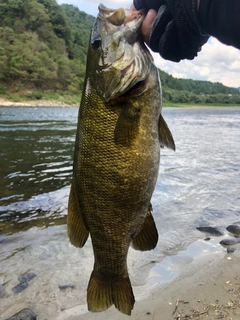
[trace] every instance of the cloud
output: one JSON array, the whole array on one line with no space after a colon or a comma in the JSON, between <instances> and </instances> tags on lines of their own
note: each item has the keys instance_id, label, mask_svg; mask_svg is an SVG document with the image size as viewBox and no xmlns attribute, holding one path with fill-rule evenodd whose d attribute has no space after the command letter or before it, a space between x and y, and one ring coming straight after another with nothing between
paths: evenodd
<instances>
[{"instance_id":1,"label":"cloud","mask_svg":"<svg viewBox=\"0 0 240 320\"><path fill-rule=\"evenodd\" d=\"M224 45L214 38L210 38L210 40L203 46L202 50L195 59L191 61L187 60L182 61L179 63L175 63L164 60L157 54L153 54L156 66L177 78L188 78L196 80L206 80L214 82L220 82L227 86L234 87L240 87L240 51L232 47ZM58 4L67 3L77 6L81 10L89 14L96 16L98 12L98 6L100 2L110 8L116 8L121 7L130 8L132 1L126 0L115 0L113 3L112 0L90 0L86 1L80 0L57 0Z\"/></svg>"},{"instance_id":2,"label":"cloud","mask_svg":"<svg viewBox=\"0 0 240 320\"><path fill-rule=\"evenodd\" d=\"M128 8L130 8L130 6L132 2L128 0L115 0L114 2L111 0L85 0L58 0L56 1L60 4L66 3L71 4L75 6L79 7L80 10L84 11L89 14L96 16L98 12L98 6L101 2L102 3L106 6L113 9L121 7Z\"/></svg>"},{"instance_id":3,"label":"cloud","mask_svg":"<svg viewBox=\"0 0 240 320\"><path fill-rule=\"evenodd\" d=\"M171 74L175 77L182 78L190 78L196 80L206 80L214 82L220 82L227 86L234 87L240 87L240 51L232 47L224 45L214 38L212 38L203 46L202 50L195 59L191 61L187 60L182 61L179 63L175 63L164 60L157 54L153 54L156 66L161 69Z\"/></svg>"}]
</instances>

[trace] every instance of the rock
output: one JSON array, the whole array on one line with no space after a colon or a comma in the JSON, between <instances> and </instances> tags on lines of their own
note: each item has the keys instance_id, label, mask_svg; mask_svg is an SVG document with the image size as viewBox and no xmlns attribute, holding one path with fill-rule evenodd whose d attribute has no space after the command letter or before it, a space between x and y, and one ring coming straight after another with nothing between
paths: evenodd
<instances>
[{"instance_id":1,"label":"rock","mask_svg":"<svg viewBox=\"0 0 240 320\"><path fill-rule=\"evenodd\" d=\"M12 288L12 292L15 294L21 293L23 291L28 287L28 282L24 282L20 283L14 287Z\"/></svg>"},{"instance_id":2,"label":"rock","mask_svg":"<svg viewBox=\"0 0 240 320\"><path fill-rule=\"evenodd\" d=\"M223 234L223 232L219 231L217 228L213 227L209 227L205 226L207 227L196 227L196 229L202 232L208 233L215 236L222 236Z\"/></svg>"},{"instance_id":3,"label":"rock","mask_svg":"<svg viewBox=\"0 0 240 320\"><path fill-rule=\"evenodd\" d=\"M204 239L206 241L210 241L211 239L212 238L208 237Z\"/></svg>"},{"instance_id":4,"label":"rock","mask_svg":"<svg viewBox=\"0 0 240 320\"><path fill-rule=\"evenodd\" d=\"M240 239L234 238L227 238L229 239L224 239L221 241L220 242L221 245L225 246L229 246L234 245L238 243L240 243Z\"/></svg>"},{"instance_id":5,"label":"rock","mask_svg":"<svg viewBox=\"0 0 240 320\"><path fill-rule=\"evenodd\" d=\"M240 236L240 226L238 225L231 225L226 228L229 232L233 234L233 235Z\"/></svg>"},{"instance_id":6,"label":"rock","mask_svg":"<svg viewBox=\"0 0 240 320\"><path fill-rule=\"evenodd\" d=\"M17 313L13 316L11 318L5 319L8 320L36 320L37 318L34 312L31 310L27 308L24 309Z\"/></svg>"},{"instance_id":7,"label":"rock","mask_svg":"<svg viewBox=\"0 0 240 320\"><path fill-rule=\"evenodd\" d=\"M229 247L227 249L227 253L233 253L236 249L237 248Z\"/></svg>"},{"instance_id":8,"label":"rock","mask_svg":"<svg viewBox=\"0 0 240 320\"><path fill-rule=\"evenodd\" d=\"M20 275L18 278L18 279L20 283L14 287L12 289L13 293L16 294L20 293L25 290L28 286L29 281L30 281L37 276L36 275L35 273L27 273Z\"/></svg>"},{"instance_id":9,"label":"rock","mask_svg":"<svg viewBox=\"0 0 240 320\"><path fill-rule=\"evenodd\" d=\"M32 281L31 280L36 277L36 274L34 273L25 273L27 274L23 274L18 277L18 279L20 283Z\"/></svg>"},{"instance_id":10,"label":"rock","mask_svg":"<svg viewBox=\"0 0 240 320\"><path fill-rule=\"evenodd\" d=\"M60 285L58 286L61 291L64 290L69 289L73 289L76 287L73 285Z\"/></svg>"}]
</instances>

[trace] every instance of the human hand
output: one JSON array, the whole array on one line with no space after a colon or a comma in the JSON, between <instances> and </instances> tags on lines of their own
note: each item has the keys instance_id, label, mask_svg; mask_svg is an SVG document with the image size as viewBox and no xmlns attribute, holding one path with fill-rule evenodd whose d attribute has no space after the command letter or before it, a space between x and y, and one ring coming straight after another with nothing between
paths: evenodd
<instances>
[{"instance_id":1,"label":"human hand","mask_svg":"<svg viewBox=\"0 0 240 320\"><path fill-rule=\"evenodd\" d=\"M183 59L187 59L192 60L201 49L201 46L208 40L209 36L207 35L203 35L199 26L197 14L197 5L199 5L199 1L195 0L134 0L133 7L138 10L143 9L148 12L143 23L142 28L143 39L150 47L154 51L159 53L165 59L177 62ZM156 10L158 11L156 15Z\"/></svg>"},{"instance_id":2,"label":"human hand","mask_svg":"<svg viewBox=\"0 0 240 320\"><path fill-rule=\"evenodd\" d=\"M146 14L146 15L142 24L141 31L144 42L149 45L149 41L150 33L152 29L153 24L157 16L157 11L153 9L149 9ZM134 4L132 4L130 9L134 11L137 9L134 6Z\"/></svg>"}]
</instances>

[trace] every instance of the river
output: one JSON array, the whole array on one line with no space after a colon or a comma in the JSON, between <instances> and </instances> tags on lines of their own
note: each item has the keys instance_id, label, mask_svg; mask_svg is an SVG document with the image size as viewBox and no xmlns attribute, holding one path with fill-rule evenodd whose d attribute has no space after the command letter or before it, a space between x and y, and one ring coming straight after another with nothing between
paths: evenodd
<instances>
[{"instance_id":1,"label":"river","mask_svg":"<svg viewBox=\"0 0 240 320\"><path fill-rule=\"evenodd\" d=\"M9 107L0 107L0 150L1 158L0 181L0 300L1 306L0 319L4 319L24 307L31 307L37 312L39 320L48 319L56 319L64 311L78 305L82 306L82 314L86 313L86 290L93 264L93 256L90 239L81 250L70 245L66 232L67 204L72 172L72 164L78 108L72 107L21 108ZM209 242L204 241L205 235L195 228L199 226L213 226L225 233L227 225L240 221L240 108L164 108L163 114L173 134L176 145L176 153L166 149L162 150L159 176L152 201L153 213L159 233L159 243L155 250L148 252L137 252L130 248L128 260L129 271L136 299L141 300L153 287L174 278L177 264L183 265L206 252L214 252L222 250L217 237L211 237ZM20 288L22 275L32 275L32 279L24 283L27 288Z\"/></svg>"}]
</instances>

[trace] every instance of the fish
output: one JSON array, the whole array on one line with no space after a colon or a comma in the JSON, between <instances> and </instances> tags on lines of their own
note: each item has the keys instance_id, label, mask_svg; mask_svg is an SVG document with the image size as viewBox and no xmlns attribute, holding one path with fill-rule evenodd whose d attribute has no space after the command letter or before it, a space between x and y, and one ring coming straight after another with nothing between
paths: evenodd
<instances>
[{"instance_id":1,"label":"fish","mask_svg":"<svg viewBox=\"0 0 240 320\"><path fill-rule=\"evenodd\" d=\"M68 204L67 229L70 242L77 247L83 247L90 234L94 253L94 265L87 289L87 298L88 310L94 312L104 311L113 305L124 314L131 315L135 300L127 268L127 256L130 245L137 250L144 251L154 249L158 241L158 233L152 214L151 199L158 176L161 146L175 150L175 144L171 133L161 113L161 92L158 72L151 55L141 38L140 30L145 14L141 11L132 11L124 8L110 9L100 4L99 11L91 31L87 58L85 79L79 111L73 165L73 175Z\"/></svg>"}]
</instances>

